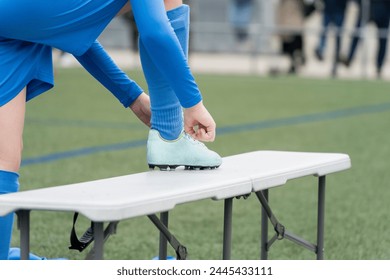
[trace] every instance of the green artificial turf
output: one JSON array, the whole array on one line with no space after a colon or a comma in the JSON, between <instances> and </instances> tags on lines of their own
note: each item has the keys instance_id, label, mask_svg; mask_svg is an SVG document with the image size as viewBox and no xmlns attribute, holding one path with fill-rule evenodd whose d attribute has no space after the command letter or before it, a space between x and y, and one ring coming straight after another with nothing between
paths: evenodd
<instances>
[{"instance_id":1,"label":"green artificial turf","mask_svg":"<svg viewBox=\"0 0 390 280\"><path fill-rule=\"evenodd\" d=\"M390 244L388 206L390 199L389 150L390 136L390 105L389 84L382 81L319 80L290 77L267 78L255 76L211 75L201 74L196 77L204 97L204 102L216 121L218 128L217 141L206 145L224 156L258 150L270 150L347 153L351 156L352 166L350 170L328 176L326 194L325 259L390 259ZM82 69L58 69L56 73L56 88L28 103L24 136L24 164L21 169L21 190L34 189L147 171L145 143L148 131L129 110L124 108ZM205 200L175 207L170 215L170 229L188 249L190 259L220 259L222 253L223 201ZM316 239L317 180L313 176L289 182L283 187L270 189L270 202L274 212L287 229L314 243ZM68 250L72 213L32 212L31 241L31 252L48 257L65 257L71 259L83 259L86 254ZM105 248L105 259L150 259L158 254L158 231L145 216L120 222L117 234L111 237ZM260 235L260 203L252 194L248 199L234 200L233 240L232 259L259 259ZM283 239L273 245L269 254L269 259L315 259L315 254ZM128 73L144 87L145 83L140 72ZM90 223L82 217L78 227L79 235ZM15 226L12 246L18 246L18 231Z\"/></svg>"}]
</instances>

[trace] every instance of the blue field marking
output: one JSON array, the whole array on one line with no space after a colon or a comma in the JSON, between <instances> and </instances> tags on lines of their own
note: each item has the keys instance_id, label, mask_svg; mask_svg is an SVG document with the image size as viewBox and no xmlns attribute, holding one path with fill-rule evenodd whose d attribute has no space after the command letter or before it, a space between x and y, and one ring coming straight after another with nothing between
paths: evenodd
<instances>
[{"instance_id":1,"label":"blue field marking","mask_svg":"<svg viewBox=\"0 0 390 280\"><path fill-rule=\"evenodd\" d=\"M69 151L60 152L42 156L27 158L22 161L22 166L45 163L64 159L69 158L88 155L98 153L100 152L115 151L133 148L141 147L146 145L146 140L136 140L122 143L106 145L91 147L82 148Z\"/></svg>"},{"instance_id":2,"label":"blue field marking","mask_svg":"<svg viewBox=\"0 0 390 280\"><path fill-rule=\"evenodd\" d=\"M221 127L217 129L217 135L231 134L240 132L275 128L279 127L296 125L319 122L368 114L372 114L390 111L390 103L383 103L381 104L377 104L343 109L325 112L316 113L269 120L265 120L251 123L233 125ZM114 144L91 147L82 148L69 151L60 152L36 157L27 158L22 161L22 166L46 163L73 157L84 156L102 152L123 150L126 149L144 147L146 144L146 139L141 140L135 140L127 142Z\"/></svg>"},{"instance_id":3,"label":"blue field marking","mask_svg":"<svg viewBox=\"0 0 390 280\"><path fill-rule=\"evenodd\" d=\"M295 125L318 122L349 117L362 115L369 114L385 112L390 110L390 103L382 103L384 104L379 104L364 106L349 108L338 110L302 115L289 117L276 119L267 120L244 124L240 124L222 127L218 129L217 133L218 135L232 133L236 133L244 131L267 129L281 127L286 126Z\"/></svg>"},{"instance_id":4,"label":"blue field marking","mask_svg":"<svg viewBox=\"0 0 390 280\"><path fill-rule=\"evenodd\" d=\"M139 123L122 122L108 121L86 120L74 120L54 119L50 119L32 118L30 117L26 119L26 124L31 125L47 126L64 127L78 127L89 128L96 129L94 128L121 129L125 129L138 130L145 129L145 126Z\"/></svg>"}]
</instances>

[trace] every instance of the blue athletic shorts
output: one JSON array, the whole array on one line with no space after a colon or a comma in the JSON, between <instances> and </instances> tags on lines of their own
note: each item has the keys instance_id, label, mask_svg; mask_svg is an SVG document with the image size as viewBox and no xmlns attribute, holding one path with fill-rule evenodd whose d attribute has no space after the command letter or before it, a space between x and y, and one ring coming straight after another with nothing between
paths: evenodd
<instances>
[{"instance_id":1,"label":"blue athletic shorts","mask_svg":"<svg viewBox=\"0 0 390 280\"><path fill-rule=\"evenodd\" d=\"M0 0L0 106L4 105L15 97L27 85L27 101L52 87L54 83L52 64L51 47L57 48L75 55L80 55L87 51L108 24L128 0L74 0L70 1L24 0Z\"/></svg>"}]
</instances>

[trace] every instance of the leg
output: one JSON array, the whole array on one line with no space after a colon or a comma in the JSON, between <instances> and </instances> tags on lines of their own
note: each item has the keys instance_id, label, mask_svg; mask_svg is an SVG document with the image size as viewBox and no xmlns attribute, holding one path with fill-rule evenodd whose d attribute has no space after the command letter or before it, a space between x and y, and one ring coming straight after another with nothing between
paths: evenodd
<instances>
[{"instance_id":1,"label":"leg","mask_svg":"<svg viewBox=\"0 0 390 280\"><path fill-rule=\"evenodd\" d=\"M233 27L236 39L239 43L247 40L249 36L249 26L251 19L253 7L252 8L253 4L251 0L242 1L238 1L232 0L229 6L229 19Z\"/></svg>"},{"instance_id":2,"label":"leg","mask_svg":"<svg viewBox=\"0 0 390 280\"><path fill-rule=\"evenodd\" d=\"M164 0L165 9L168 11L178 7L183 4L183 1L181 0Z\"/></svg>"},{"instance_id":3,"label":"leg","mask_svg":"<svg viewBox=\"0 0 390 280\"><path fill-rule=\"evenodd\" d=\"M337 28L336 33L336 40L335 51L333 61L332 72L332 76L335 77L337 76L337 66L339 59L341 46L342 30L343 23L344 19L344 13L339 14L335 15L334 20L335 18L335 23Z\"/></svg>"},{"instance_id":4,"label":"leg","mask_svg":"<svg viewBox=\"0 0 390 280\"><path fill-rule=\"evenodd\" d=\"M20 259L24 260L28 260L29 258L30 246L30 211L26 210L22 210L17 212L19 221L20 233L20 244L21 248L20 255Z\"/></svg>"},{"instance_id":5,"label":"leg","mask_svg":"<svg viewBox=\"0 0 390 280\"><path fill-rule=\"evenodd\" d=\"M330 23L330 16L327 14L329 13L324 13L323 16L323 20L322 27L323 29L320 34L320 39L317 47L315 51L316 56L321 62L323 59L323 54L325 49L326 43L326 35L328 27Z\"/></svg>"},{"instance_id":6,"label":"leg","mask_svg":"<svg viewBox=\"0 0 390 280\"><path fill-rule=\"evenodd\" d=\"M133 15L131 15L131 25L132 29L131 36L132 47L134 52L138 52L138 32L134 19Z\"/></svg>"},{"instance_id":7,"label":"leg","mask_svg":"<svg viewBox=\"0 0 390 280\"><path fill-rule=\"evenodd\" d=\"M377 57L376 66L377 74L378 78L380 78L385 57L387 48L387 40L389 39L381 37L380 39L379 37L379 44Z\"/></svg>"},{"instance_id":8,"label":"leg","mask_svg":"<svg viewBox=\"0 0 390 280\"><path fill-rule=\"evenodd\" d=\"M95 222L93 223L94 229L94 251L95 253L94 258L97 260L102 260L103 258L104 237L104 223L102 222Z\"/></svg>"},{"instance_id":9,"label":"leg","mask_svg":"<svg viewBox=\"0 0 390 280\"><path fill-rule=\"evenodd\" d=\"M178 166L187 166L191 168L214 168L219 166L222 160L218 154L209 150L203 145L195 145L191 136L198 139L214 138L215 127L211 116L207 111L197 108L202 108L201 95L188 65L189 9L188 5L180 5L166 13L163 0L153 2L137 0L131 0L132 5L139 29L140 35L140 53L143 70L149 89L152 115L147 147L147 162L152 169L156 166L161 169L174 168ZM192 131L195 126L199 126L197 132ZM183 119L182 107L186 108ZM183 2L171 0L177 4ZM187 133L182 133L184 128ZM203 126L206 122L210 124ZM182 120L186 121L184 125Z\"/></svg>"},{"instance_id":10,"label":"leg","mask_svg":"<svg viewBox=\"0 0 390 280\"><path fill-rule=\"evenodd\" d=\"M376 67L378 78L382 77L381 76L381 73L384 62L385 56L386 56L387 44L388 39L387 36L387 32L383 32L378 34L378 50L377 54ZM389 20L387 17L386 20L378 21L377 24L379 31L388 31L388 25Z\"/></svg>"},{"instance_id":11,"label":"leg","mask_svg":"<svg viewBox=\"0 0 390 280\"><path fill-rule=\"evenodd\" d=\"M183 121L181 105L175 93L164 76L155 65L152 59L145 48L145 47L141 39L140 44L140 53L142 65L149 90L152 114L151 123L151 128L157 130L164 139L169 140L173 140L177 138L183 129ZM187 58L188 53L189 27L189 11L183 10L183 12L167 12L168 18L180 43L182 49ZM171 0L165 2L166 9L170 9L177 8L178 3L180 5L182 1Z\"/></svg>"},{"instance_id":12,"label":"leg","mask_svg":"<svg viewBox=\"0 0 390 280\"><path fill-rule=\"evenodd\" d=\"M167 239L162 232L160 232L159 249L159 260L166 260L167 258ZM160 219L163 224L168 228L169 218L169 212L164 212L160 214Z\"/></svg>"},{"instance_id":13,"label":"leg","mask_svg":"<svg viewBox=\"0 0 390 280\"><path fill-rule=\"evenodd\" d=\"M361 34L355 34L352 39L352 40L347 60L348 67L349 65L353 59L358 43L360 39ZM360 30L362 22L361 11L360 13L355 26L355 32L360 32Z\"/></svg>"},{"instance_id":14,"label":"leg","mask_svg":"<svg viewBox=\"0 0 390 280\"><path fill-rule=\"evenodd\" d=\"M303 50L303 42L302 35L300 34L298 34L293 37L292 46L291 62L292 64L292 73L298 72L303 64L305 63L305 60Z\"/></svg>"},{"instance_id":15,"label":"leg","mask_svg":"<svg viewBox=\"0 0 390 280\"><path fill-rule=\"evenodd\" d=\"M321 261L324 257L324 223L325 217L324 219L325 211L325 182L326 184L325 176L321 176L320 178L319 176L318 191L318 210L317 231L317 259Z\"/></svg>"},{"instance_id":16,"label":"leg","mask_svg":"<svg viewBox=\"0 0 390 280\"><path fill-rule=\"evenodd\" d=\"M185 108L189 108L201 106L202 96L189 66L186 58L177 36L174 31L167 16L163 0L152 1L130 0L132 5L134 16L136 20L140 36L140 40L157 68L164 76L180 101L181 106ZM177 15L184 10L188 10L188 6L181 6L176 9L169 11ZM180 17L184 19L184 14Z\"/></svg>"},{"instance_id":17,"label":"leg","mask_svg":"<svg viewBox=\"0 0 390 280\"><path fill-rule=\"evenodd\" d=\"M298 53L298 57L300 65L301 66L305 65L306 64L306 60L304 44L304 39L303 34L300 34L296 36L296 50Z\"/></svg>"},{"instance_id":18,"label":"leg","mask_svg":"<svg viewBox=\"0 0 390 280\"><path fill-rule=\"evenodd\" d=\"M15 98L0 108L0 131L2 132L0 135L0 170L5 170L13 172L18 172L20 167L23 146L22 137L24 125L26 94L26 89L23 89Z\"/></svg>"},{"instance_id":19,"label":"leg","mask_svg":"<svg viewBox=\"0 0 390 280\"><path fill-rule=\"evenodd\" d=\"M232 229L232 218L233 202L233 198L227 198L229 199L225 199L224 206L224 225L223 246L223 260L230 260L231 258L231 249Z\"/></svg>"},{"instance_id":20,"label":"leg","mask_svg":"<svg viewBox=\"0 0 390 280\"><path fill-rule=\"evenodd\" d=\"M22 136L24 124L26 94L26 90L24 89L14 98L6 104L0 107L0 180L0 195L17 191L19 186L18 179L19 175L18 174L21 160L22 148ZM15 215L12 213L0 218L0 260L8 259L14 216Z\"/></svg>"},{"instance_id":21,"label":"leg","mask_svg":"<svg viewBox=\"0 0 390 280\"><path fill-rule=\"evenodd\" d=\"M283 53L287 54L288 57L290 61L290 67L288 71L288 73L295 73L296 68L295 70L294 58L294 54L293 43L290 41L287 41L283 42Z\"/></svg>"},{"instance_id":22,"label":"leg","mask_svg":"<svg viewBox=\"0 0 390 280\"><path fill-rule=\"evenodd\" d=\"M267 260L268 258L268 217L267 213L264 208L263 206L261 209L261 256L260 260ZM269 198L268 189L262 191L267 201L269 200Z\"/></svg>"},{"instance_id":23,"label":"leg","mask_svg":"<svg viewBox=\"0 0 390 280\"><path fill-rule=\"evenodd\" d=\"M177 261L178 260L185 260L187 257L187 249L177 240L175 236L171 234L171 233L165 224L166 221L167 223L168 212L164 212L161 217L161 221L155 214L151 215L148 215L148 217L153 224L157 227L160 232L170 244L176 252ZM159 259L166 259L166 256L162 256L161 247L160 245ZM167 250L164 247L163 250Z\"/></svg>"}]
</instances>

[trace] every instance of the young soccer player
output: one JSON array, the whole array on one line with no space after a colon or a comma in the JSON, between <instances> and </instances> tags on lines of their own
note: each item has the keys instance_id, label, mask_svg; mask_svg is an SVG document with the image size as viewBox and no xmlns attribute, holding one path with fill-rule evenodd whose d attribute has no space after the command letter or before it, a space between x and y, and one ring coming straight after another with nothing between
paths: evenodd
<instances>
[{"instance_id":1,"label":"young soccer player","mask_svg":"<svg viewBox=\"0 0 390 280\"><path fill-rule=\"evenodd\" d=\"M137 84L126 76L113 62L96 39L108 23L126 4L128 0L79 0L73 1L19 0L2 0L0 6L0 195L18 191L19 185L18 181L22 150L22 137L26 102L54 86L51 53L51 46L74 55L85 68L117 98L126 107L130 107L133 111L145 124L149 125L150 115L149 98ZM190 70L178 38L173 30L165 12L163 0L130 0L140 33L141 46L145 49L142 57L144 69L152 95L152 109L157 121L152 120L152 128L148 140L148 161L151 166L173 166L182 165L192 167L218 167L221 163L221 158L198 141L213 141L215 137L215 123L203 104L201 95ZM13 214L0 218L0 259L8 259L13 220ZM163 78L160 82L168 84L172 91L160 90L157 85L157 78ZM176 0L166 0L167 8L177 6ZM153 78L148 74L154 66L158 71ZM184 126L179 111L184 106ZM172 160L176 158L181 158L180 163ZM166 104L175 106L165 108ZM166 125L171 128L163 130ZM186 132L182 132L183 126Z\"/></svg>"}]
</instances>

